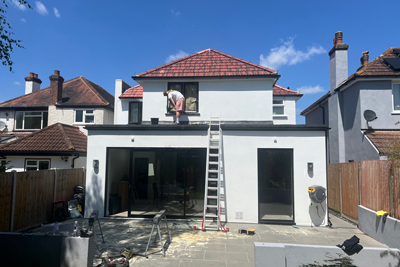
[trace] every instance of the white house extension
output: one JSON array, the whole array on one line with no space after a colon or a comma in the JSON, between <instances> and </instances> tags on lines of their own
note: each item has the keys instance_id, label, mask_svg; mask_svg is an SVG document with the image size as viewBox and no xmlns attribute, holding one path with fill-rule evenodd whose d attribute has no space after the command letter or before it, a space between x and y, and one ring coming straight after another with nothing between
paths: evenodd
<instances>
[{"instance_id":1,"label":"white house extension","mask_svg":"<svg viewBox=\"0 0 400 267\"><path fill-rule=\"evenodd\" d=\"M151 217L159 210L165 209L169 218L204 218L210 222L281 223L304 225L327 225L326 202L310 205L308 187L316 185L326 186L326 127L322 125L295 125L295 103L301 97L299 93L276 85L279 75L275 71L231 56L212 49L208 49L131 77L140 84L132 87L121 80L116 80L115 112L114 125L87 125L88 141L85 216L89 216L93 210L99 210L101 216ZM162 92L172 88L183 93L186 103L186 110L181 117L181 125L174 124L175 111Z\"/></svg>"}]
</instances>

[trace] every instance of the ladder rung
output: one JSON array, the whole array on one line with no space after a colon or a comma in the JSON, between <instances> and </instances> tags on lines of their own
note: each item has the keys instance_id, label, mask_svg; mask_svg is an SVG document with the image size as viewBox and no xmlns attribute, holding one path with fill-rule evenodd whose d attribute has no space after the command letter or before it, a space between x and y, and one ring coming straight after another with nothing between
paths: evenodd
<instances>
[{"instance_id":1,"label":"ladder rung","mask_svg":"<svg viewBox=\"0 0 400 267\"><path fill-rule=\"evenodd\" d=\"M208 187L209 190L218 190L218 187Z\"/></svg>"},{"instance_id":2,"label":"ladder rung","mask_svg":"<svg viewBox=\"0 0 400 267\"><path fill-rule=\"evenodd\" d=\"M212 199L218 199L218 196L209 196L208 194L207 198Z\"/></svg>"},{"instance_id":3,"label":"ladder rung","mask_svg":"<svg viewBox=\"0 0 400 267\"><path fill-rule=\"evenodd\" d=\"M220 155L218 154L209 154L210 157L218 157Z\"/></svg>"},{"instance_id":4,"label":"ladder rung","mask_svg":"<svg viewBox=\"0 0 400 267\"><path fill-rule=\"evenodd\" d=\"M218 136L220 132L218 131L210 131L211 134L216 135L218 134Z\"/></svg>"},{"instance_id":5,"label":"ladder rung","mask_svg":"<svg viewBox=\"0 0 400 267\"><path fill-rule=\"evenodd\" d=\"M219 146L210 146L210 149L219 149Z\"/></svg>"},{"instance_id":6,"label":"ladder rung","mask_svg":"<svg viewBox=\"0 0 400 267\"><path fill-rule=\"evenodd\" d=\"M210 178L209 176L208 181L214 182L218 182L218 178Z\"/></svg>"},{"instance_id":7,"label":"ladder rung","mask_svg":"<svg viewBox=\"0 0 400 267\"><path fill-rule=\"evenodd\" d=\"M207 205L207 208L214 208L215 209L219 207L216 205Z\"/></svg>"},{"instance_id":8,"label":"ladder rung","mask_svg":"<svg viewBox=\"0 0 400 267\"><path fill-rule=\"evenodd\" d=\"M209 173L218 173L218 170L209 170Z\"/></svg>"},{"instance_id":9,"label":"ladder rung","mask_svg":"<svg viewBox=\"0 0 400 267\"><path fill-rule=\"evenodd\" d=\"M210 161L209 164L214 164L212 165L217 164L218 164L218 160L217 162Z\"/></svg>"},{"instance_id":10,"label":"ladder rung","mask_svg":"<svg viewBox=\"0 0 400 267\"><path fill-rule=\"evenodd\" d=\"M208 217L217 218L218 216L214 214L206 214L205 217Z\"/></svg>"},{"instance_id":11,"label":"ladder rung","mask_svg":"<svg viewBox=\"0 0 400 267\"><path fill-rule=\"evenodd\" d=\"M213 142L219 142L220 140L221 139L211 138L210 137L210 141Z\"/></svg>"}]
</instances>

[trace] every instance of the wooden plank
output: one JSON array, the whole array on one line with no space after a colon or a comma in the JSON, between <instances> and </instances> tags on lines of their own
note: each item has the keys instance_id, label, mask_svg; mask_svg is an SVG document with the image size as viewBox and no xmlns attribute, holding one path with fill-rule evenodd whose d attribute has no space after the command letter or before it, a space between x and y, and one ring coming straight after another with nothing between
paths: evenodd
<instances>
[{"instance_id":1,"label":"wooden plank","mask_svg":"<svg viewBox=\"0 0 400 267\"><path fill-rule=\"evenodd\" d=\"M340 164L328 164L328 207L339 213L340 211L340 189L339 176Z\"/></svg>"},{"instance_id":2,"label":"wooden plank","mask_svg":"<svg viewBox=\"0 0 400 267\"><path fill-rule=\"evenodd\" d=\"M393 217L397 219L400 219L400 162L393 162L392 166L393 180L393 208L394 212Z\"/></svg>"},{"instance_id":3,"label":"wooden plank","mask_svg":"<svg viewBox=\"0 0 400 267\"><path fill-rule=\"evenodd\" d=\"M359 162L351 162L347 163L341 163L341 169L342 203L342 212L346 215L357 220L358 218L359 193L358 178L359 166Z\"/></svg>"},{"instance_id":4,"label":"wooden plank","mask_svg":"<svg viewBox=\"0 0 400 267\"><path fill-rule=\"evenodd\" d=\"M11 210L12 202L13 180L13 173L0 173L0 189L1 187L0 194L0 232L6 232L10 231Z\"/></svg>"}]
</instances>

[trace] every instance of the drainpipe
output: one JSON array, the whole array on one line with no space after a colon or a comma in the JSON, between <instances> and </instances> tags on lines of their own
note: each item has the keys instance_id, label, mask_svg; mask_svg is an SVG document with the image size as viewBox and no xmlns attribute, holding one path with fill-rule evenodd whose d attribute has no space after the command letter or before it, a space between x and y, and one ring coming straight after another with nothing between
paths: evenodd
<instances>
[{"instance_id":1,"label":"drainpipe","mask_svg":"<svg viewBox=\"0 0 400 267\"><path fill-rule=\"evenodd\" d=\"M75 154L78 155L72 159L72 163L71 167L74 168L75 163L75 159L79 158L81 156L79 154Z\"/></svg>"}]
</instances>

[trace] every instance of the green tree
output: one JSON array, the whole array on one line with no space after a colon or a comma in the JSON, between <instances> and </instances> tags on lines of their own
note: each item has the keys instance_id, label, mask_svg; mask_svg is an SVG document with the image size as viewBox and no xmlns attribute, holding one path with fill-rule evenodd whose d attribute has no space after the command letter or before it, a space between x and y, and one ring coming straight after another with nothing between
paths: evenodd
<instances>
[{"instance_id":1,"label":"green tree","mask_svg":"<svg viewBox=\"0 0 400 267\"><path fill-rule=\"evenodd\" d=\"M11 162L12 161L0 161L0 173L3 172L5 172L7 168L6 167L7 164Z\"/></svg>"},{"instance_id":2,"label":"green tree","mask_svg":"<svg viewBox=\"0 0 400 267\"><path fill-rule=\"evenodd\" d=\"M7 0L0 0L2 4L0 7L0 61L4 66L8 66L10 71L12 71L12 67L13 63L11 59L11 53L15 47L24 48L21 44L21 40L14 39L13 37L14 33L11 26L7 21L5 14L6 14L6 10L11 2ZM27 1L23 0L15 0L21 5L29 7L27 8L32 8Z\"/></svg>"}]
</instances>

